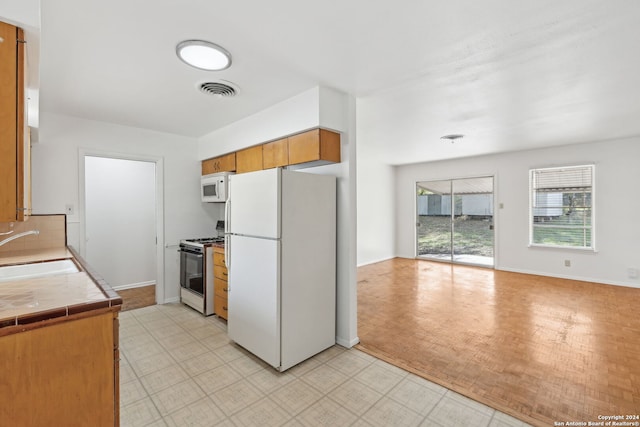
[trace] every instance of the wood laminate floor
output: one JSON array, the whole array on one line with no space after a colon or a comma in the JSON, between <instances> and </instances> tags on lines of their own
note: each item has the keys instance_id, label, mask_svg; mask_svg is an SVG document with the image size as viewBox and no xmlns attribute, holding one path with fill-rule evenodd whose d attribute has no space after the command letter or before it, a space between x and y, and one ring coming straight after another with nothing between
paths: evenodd
<instances>
[{"instance_id":1,"label":"wood laminate floor","mask_svg":"<svg viewBox=\"0 0 640 427\"><path fill-rule=\"evenodd\" d=\"M156 304L155 285L149 285L130 289L126 289L117 291L123 300L122 311L125 311L150 306Z\"/></svg>"},{"instance_id":2,"label":"wood laminate floor","mask_svg":"<svg viewBox=\"0 0 640 427\"><path fill-rule=\"evenodd\" d=\"M478 401L535 425L547 426L562 422L598 422L598 415L640 415L640 289L575 281L419 260L396 259L358 268L358 322L360 349Z\"/></svg>"}]
</instances>

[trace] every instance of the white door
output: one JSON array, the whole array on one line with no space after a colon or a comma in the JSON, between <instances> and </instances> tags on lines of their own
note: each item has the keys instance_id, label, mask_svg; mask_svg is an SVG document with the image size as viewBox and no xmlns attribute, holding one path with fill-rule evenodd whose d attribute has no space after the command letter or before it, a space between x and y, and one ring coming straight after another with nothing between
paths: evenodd
<instances>
[{"instance_id":1,"label":"white door","mask_svg":"<svg viewBox=\"0 0 640 427\"><path fill-rule=\"evenodd\" d=\"M111 286L116 287L135 285L149 285L156 283L156 165L152 162L89 156L85 156L85 258Z\"/></svg>"},{"instance_id":2,"label":"white door","mask_svg":"<svg viewBox=\"0 0 640 427\"><path fill-rule=\"evenodd\" d=\"M279 168L234 175L229 176L229 200L228 204L229 226L229 232L233 234L271 238L280 238L280 185L281 177Z\"/></svg>"},{"instance_id":3,"label":"white door","mask_svg":"<svg viewBox=\"0 0 640 427\"><path fill-rule=\"evenodd\" d=\"M280 367L280 241L276 240L255 238L232 235L228 241L229 257L227 261L229 268L228 319L228 336L234 341L274 367Z\"/></svg>"}]
</instances>

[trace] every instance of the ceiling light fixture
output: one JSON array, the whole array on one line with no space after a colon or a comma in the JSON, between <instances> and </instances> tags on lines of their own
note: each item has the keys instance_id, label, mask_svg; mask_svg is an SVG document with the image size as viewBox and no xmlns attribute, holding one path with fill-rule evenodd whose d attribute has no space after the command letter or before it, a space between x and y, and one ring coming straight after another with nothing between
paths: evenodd
<instances>
[{"instance_id":1,"label":"ceiling light fixture","mask_svg":"<svg viewBox=\"0 0 640 427\"><path fill-rule=\"evenodd\" d=\"M464 135L460 134L449 134L451 135L446 135L441 137L440 139L444 139L448 140L452 143L456 142L455 141L464 137Z\"/></svg>"},{"instance_id":2,"label":"ceiling light fixture","mask_svg":"<svg viewBox=\"0 0 640 427\"><path fill-rule=\"evenodd\" d=\"M179 43L176 47L176 54L182 61L191 66L202 70L213 71L217 71L227 69L231 64L231 54L222 47L210 42L202 40L187 40Z\"/></svg>"}]
</instances>

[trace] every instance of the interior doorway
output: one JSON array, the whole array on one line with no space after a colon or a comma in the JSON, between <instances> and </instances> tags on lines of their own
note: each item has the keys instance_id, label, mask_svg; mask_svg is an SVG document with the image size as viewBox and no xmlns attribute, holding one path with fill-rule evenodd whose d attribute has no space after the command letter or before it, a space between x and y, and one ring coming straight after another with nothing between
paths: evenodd
<instances>
[{"instance_id":1,"label":"interior doorway","mask_svg":"<svg viewBox=\"0 0 640 427\"><path fill-rule=\"evenodd\" d=\"M119 290L155 285L156 301L162 304L164 292L164 260L162 248L163 219L162 214L162 160L153 158L139 158L86 152L81 154L80 235L80 253L87 261L114 289Z\"/></svg>"},{"instance_id":2,"label":"interior doorway","mask_svg":"<svg viewBox=\"0 0 640 427\"><path fill-rule=\"evenodd\" d=\"M493 214L494 210L493 177L481 177L417 182L416 187L417 206L416 219L416 253L419 258L490 267L494 267L494 227Z\"/></svg>"}]
</instances>

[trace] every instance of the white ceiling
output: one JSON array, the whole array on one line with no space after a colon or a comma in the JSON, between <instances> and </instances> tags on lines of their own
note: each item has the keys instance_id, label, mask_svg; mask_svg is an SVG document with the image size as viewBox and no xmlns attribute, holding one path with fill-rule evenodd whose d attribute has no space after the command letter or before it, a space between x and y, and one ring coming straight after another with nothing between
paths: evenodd
<instances>
[{"instance_id":1,"label":"white ceiling","mask_svg":"<svg viewBox=\"0 0 640 427\"><path fill-rule=\"evenodd\" d=\"M198 137L320 84L357 96L358 139L391 164L398 164L640 135L640 0L482 0L421 1L417 0L231 1L209 0L112 0L108 1L60 0L41 2L40 110ZM175 45L184 39L205 39L224 46L234 56L231 68L220 72L205 72L186 66L175 56ZM200 82L226 80L240 88L235 99L206 96L195 89ZM452 144L439 139L443 134L462 133L466 137Z\"/></svg>"}]
</instances>

